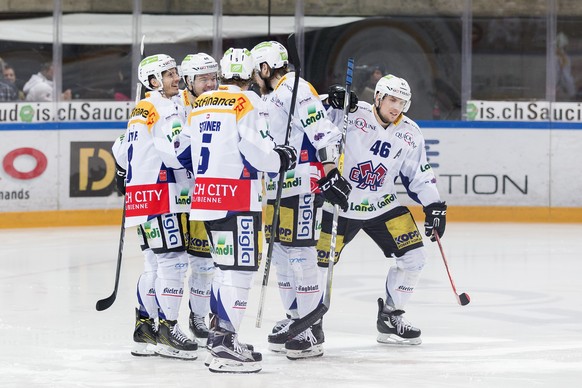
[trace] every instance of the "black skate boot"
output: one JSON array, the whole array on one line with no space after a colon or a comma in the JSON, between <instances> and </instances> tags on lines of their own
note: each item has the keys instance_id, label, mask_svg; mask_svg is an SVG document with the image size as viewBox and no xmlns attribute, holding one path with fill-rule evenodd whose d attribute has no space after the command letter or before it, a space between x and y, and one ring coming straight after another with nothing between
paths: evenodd
<instances>
[{"instance_id":1,"label":"black skate boot","mask_svg":"<svg viewBox=\"0 0 582 388\"><path fill-rule=\"evenodd\" d=\"M157 333L155 327L155 321L151 318L141 316L138 308L135 309L136 321L133 336L134 345L131 354L135 356L155 356L156 354L155 350L157 342Z\"/></svg>"},{"instance_id":2,"label":"black skate boot","mask_svg":"<svg viewBox=\"0 0 582 388\"><path fill-rule=\"evenodd\" d=\"M288 314L286 319L276 322L276 323L272 330L271 334L268 335L268 350L278 353L286 353L285 344L287 340L287 336L282 334L288 330L293 321Z\"/></svg>"},{"instance_id":3,"label":"black skate boot","mask_svg":"<svg viewBox=\"0 0 582 388\"><path fill-rule=\"evenodd\" d=\"M189 322L189 327L191 331L195 337L200 339L204 339L208 338L209 329L206 325L205 321L205 317L197 315L190 311Z\"/></svg>"},{"instance_id":4,"label":"black skate boot","mask_svg":"<svg viewBox=\"0 0 582 388\"><path fill-rule=\"evenodd\" d=\"M240 344L237 338L237 334L220 329L212 332L211 336L212 340L211 353L213 357L209 364L209 371L219 373L254 373L258 372L262 369L261 364L262 358L262 354L248 349L249 344Z\"/></svg>"},{"instance_id":5,"label":"black skate boot","mask_svg":"<svg viewBox=\"0 0 582 388\"><path fill-rule=\"evenodd\" d=\"M404 311L402 310L396 310L389 312L384 312L384 302L381 297L378 300L378 308L377 329L379 333L377 338L377 342L386 344L419 345L422 341L420 337L421 333L420 329L414 327L403 317Z\"/></svg>"},{"instance_id":6,"label":"black skate boot","mask_svg":"<svg viewBox=\"0 0 582 388\"><path fill-rule=\"evenodd\" d=\"M158 334L158 343L156 352L161 356L189 360L195 360L197 357L197 351L198 346L196 342L189 339L180 329L177 321L175 321L160 319Z\"/></svg>"},{"instance_id":7,"label":"black skate boot","mask_svg":"<svg viewBox=\"0 0 582 388\"><path fill-rule=\"evenodd\" d=\"M205 366L208 367L214 357L211 352L213 344L214 333L218 328L218 319L216 315L210 312L210 328L207 340L206 349L208 350L207 355L204 362ZM240 346L245 347L250 351L254 351L254 345L242 343L238 342Z\"/></svg>"},{"instance_id":8,"label":"black skate boot","mask_svg":"<svg viewBox=\"0 0 582 388\"><path fill-rule=\"evenodd\" d=\"M293 360L308 358L318 357L323 355L323 344L325 340L321 320L309 328L292 339L285 343L286 354L288 359Z\"/></svg>"}]
</instances>

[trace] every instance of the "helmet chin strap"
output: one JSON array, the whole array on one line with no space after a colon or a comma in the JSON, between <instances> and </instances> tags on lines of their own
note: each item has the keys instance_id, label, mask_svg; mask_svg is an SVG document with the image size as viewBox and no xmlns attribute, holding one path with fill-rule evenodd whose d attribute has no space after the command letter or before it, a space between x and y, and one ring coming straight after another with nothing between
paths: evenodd
<instances>
[{"instance_id":1,"label":"helmet chin strap","mask_svg":"<svg viewBox=\"0 0 582 388\"><path fill-rule=\"evenodd\" d=\"M380 102L377 101L379 100L375 100L375 104L374 106L376 110L376 112L381 121L386 124L390 124L390 121L385 119L381 113L380 112L380 107L381 101L384 97L383 96L380 100Z\"/></svg>"}]
</instances>

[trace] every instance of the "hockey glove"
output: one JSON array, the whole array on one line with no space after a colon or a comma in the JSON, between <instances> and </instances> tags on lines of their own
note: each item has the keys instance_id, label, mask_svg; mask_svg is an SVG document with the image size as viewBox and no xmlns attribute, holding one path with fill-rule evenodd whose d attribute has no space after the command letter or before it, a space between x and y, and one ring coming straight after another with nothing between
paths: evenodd
<instances>
[{"instance_id":1,"label":"hockey glove","mask_svg":"<svg viewBox=\"0 0 582 388\"><path fill-rule=\"evenodd\" d=\"M338 205L343 211L347 211L349 206L348 198L352 188L350 183L342 176L339 173L338 169L335 168L327 174L327 176L317 181L320 189L323 193L325 199L335 205Z\"/></svg>"},{"instance_id":2,"label":"hockey glove","mask_svg":"<svg viewBox=\"0 0 582 388\"><path fill-rule=\"evenodd\" d=\"M125 195L126 190L125 188L126 184L125 180L126 176L126 170L124 169L116 163L116 177L115 175L116 187L117 189L120 194Z\"/></svg>"},{"instance_id":3,"label":"hockey glove","mask_svg":"<svg viewBox=\"0 0 582 388\"><path fill-rule=\"evenodd\" d=\"M425 224L424 222L425 232L426 236L430 237L431 241L435 241L436 239L433 234L433 230L437 232L440 238L442 237L445 231L446 221L446 212L447 206L445 202L439 203L435 202L423 208L425 215Z\"/></svg>"},{"instance_id":4,"label":"hockey glove","mask_svg":"<svg viewBox=\"0 0 582 388\"><path fill-rule=\"evenodd\" d=\"M291 146L287 145L277 145L274 149L279 155L281 161L281 165L278 173L282 173L295 168L297 160L297 152L295 148Z\"/></svg>"},{"instance_id":5,"label":"hockey glove","mask_svg":"<svg viewBox=\"0 0 582 388\"><path fill-rule=\"evenodd\" d=\"M336 84L330 87L328 91L328 102L331 107L335 109L344 109L344 102L346 90L343 86ZM349 110L351 114L357 111L358 107L357 105L359 100L355 92L351 91L350 94L350 105Z\"/></svg>"}]
</instances>

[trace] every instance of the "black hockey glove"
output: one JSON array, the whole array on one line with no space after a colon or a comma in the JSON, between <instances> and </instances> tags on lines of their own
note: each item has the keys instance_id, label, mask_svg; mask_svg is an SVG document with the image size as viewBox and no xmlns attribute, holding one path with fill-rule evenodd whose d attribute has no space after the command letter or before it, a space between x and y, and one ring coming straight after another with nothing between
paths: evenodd
<instances>
[{"instance_id":1,"label":"black hockey glove","mask_svg":"<svg viewBox=\"0 0 582 388\"><path fill-rule=\"evenodd\" d=\"M125 187L126 183L125 182L126 174L126 170L124 169L116 163L116 177L115 175L116 187L117 189L120 194L125 195L126 190Z\"/></svg>"},{"instance_id":2,"label":"black hockey glove","mask_svg":"<svg viewBox=\"0 0 582 388\"><path fill-rule=\"evenodd\" d=\"M345 95L346 91L344 87L338 84L334 84L329 88L328 93L328 102L331 107L335 109L344 109L344 103ZM351 114L357 111L358 107L357 105L359 100L355 92L351 91L350 94L350 106L349 110Z\"/></svg>"},{"instance_id":3,"label":"black hockey glove","mask_svg":"<svg viewBox=\"0 0 582 388\"><path fill-rule=\"evenodd\" d=\"M320 189L323 193L325 199L335 205L338 205L343 211L347 211L349 206L348 198L352 188L350 183L342 176L339 173L338 169L335 168L327 174L327 176L317 181Z\"/></svg>"},{"instance_id":4,"label":"black hockey glove","mask_svg":"<svg viewBox=\"0 0 582 388\"><path fill-rule=\"evenodd\" d=\"M425 224L424 222L425 232L426 236L430 237L432 242L437 239L433 236L433 229L438 233L439 237L442 237L445 231L446 221L446 212L447 206L445 202L441 203L433 203L423 208L425 215Z\"/></svg>"},{"instance_id":5,"label":"black hockey glove","mask_svg":"<svg viewBox=\"0 0 582 388\"><path fill-rule=\"evenodd\" d=\"M278 145L273 149L280 155L281 164L279 172L280 173L296 168L297 156L297 152L295 148L291 146L287 145Z\"/></svg>"}]
</instances>

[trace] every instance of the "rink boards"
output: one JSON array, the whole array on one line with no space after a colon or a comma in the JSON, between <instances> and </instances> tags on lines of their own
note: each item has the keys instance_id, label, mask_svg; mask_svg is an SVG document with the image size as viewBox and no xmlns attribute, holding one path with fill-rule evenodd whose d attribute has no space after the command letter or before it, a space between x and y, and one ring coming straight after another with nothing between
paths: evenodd
<instances>
[{"instance_id":1,"label":"rink boards","mask_svg":"<svg viewBox=\"0 0 582 388\"><path fill-rule=\"evenodd\" d=\"M495 121L418 121L424 134L429 162L435 173L442 198L449 204L449 220L470 221L495 221L582 222L582 182L576 156L582 146L582 123L513 122ZM0 228L37 226L68 225L118 224L121 214L122 199L115 191L114 180L115 166L111 151L112 142L125 130L126 121L85 121L81 122L0 124L0 132L3 140L0 144L0 213ZM400 186L397 195L406 205L415 205L407 196L405 188ZM424 220L420 208L412 206L418 220Z\"/></svg>"}]
</instances>

